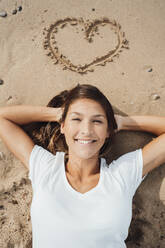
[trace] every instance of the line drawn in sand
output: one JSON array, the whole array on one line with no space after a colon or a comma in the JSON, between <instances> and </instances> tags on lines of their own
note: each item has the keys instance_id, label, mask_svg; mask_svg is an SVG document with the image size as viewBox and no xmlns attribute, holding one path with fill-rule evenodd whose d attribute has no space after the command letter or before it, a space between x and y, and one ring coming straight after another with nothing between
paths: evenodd
<instances>
[{"instance_id":1,"label":"line drawn in sand","mask_svg":"<svg viewBox=\"0 0 165 248\"><path fill-rule=\"evenodd\" d=\"M50 25L49 28L44 28L43 35L45 36L43 44L44 49L47 51L47 57L48 55L52 59L54 64L60 63L63 66L63 70L69 69L70 70L83 74L87 72L88 71L94 71L94 67L99 65L103 66L108 62L112 62L114 57L118 57L119 55L123 50L123 48L129 49L129 43L127 39L125 38L125 34L121 29L121 25L114 20L111 20L105 17L91 21L87 20L86 22L81 18L72 18L66 17L68 18L58 20L53 24ZM117 37L118 42L114 49L111 50L106 54L102 56L94 58L95 59L91 62L87 64L81 65L75 65L63 54L59 51L59 47L58 47L56 39L56 35L59 29L66 27L69 24L73 26L80 25L82 25L85 33L85 38L89 43L93 42L93 40L94 32L98 33L97 32L98 27L101 26L110 25L111 29L112 30L113 30Z\"/></svg>"}]
</instances>

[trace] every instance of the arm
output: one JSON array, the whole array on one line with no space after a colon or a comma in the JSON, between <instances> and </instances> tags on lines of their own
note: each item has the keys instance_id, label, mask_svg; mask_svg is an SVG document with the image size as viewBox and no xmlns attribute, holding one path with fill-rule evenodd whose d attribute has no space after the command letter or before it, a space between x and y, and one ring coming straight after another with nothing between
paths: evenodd
<instances>
[{"instance_id":1,"label":"arm","mask_svg":"<svg viewBox=\"0 0 165 248\"><path fill-rule=\"evenodd\" d=\"M143 158L143 176L155 168L159 166L165 162L165 117L151 116L129 116L125 117L123 116L115 115L116 120L118 125L118 131L123 130L145 131L152 133L158 136L152 141L145 145L142 150Z\"/></svg>"},{"instance_id":2,"label":"arm","mask_svg":"<svg viewBox=\"0 0 165 248\"><path fill-rule=\"evenodd\" d=\"M20 126L21 125L33 122L48 121L58 121L60 118L62 112L61 108L56 108L37 106L19 105L15 105L17 106L10 106L0 107L0 137L4 142L9 150L28 168L29 166L29 160L31 152L34 146L34 144L32 140L23 130Z\"/></svg>"},{"instance_id":3,"label":"arm","mask_svg":"<svg viewBox=\"0 0 165 248\"><path fill-rule=\"evenodd\" d=\"M0 118L3 118L16 124L21 125L33 122L45 122L58 121L60 118L62 113L62 109L60 108L56 108L41 106L21 105L16 105L14 106L10 106L0 107Z\"/></svg>"}]
</instances>

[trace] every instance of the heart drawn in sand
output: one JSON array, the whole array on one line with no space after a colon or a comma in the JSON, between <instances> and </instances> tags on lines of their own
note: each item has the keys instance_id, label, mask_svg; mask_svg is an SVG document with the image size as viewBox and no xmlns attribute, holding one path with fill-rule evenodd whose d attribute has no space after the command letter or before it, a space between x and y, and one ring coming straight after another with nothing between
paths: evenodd
<instances>
[{"instance_id":1,"label":"heart drawn in sand","mask_svg":"<svg viewBox=\"0 0 165 248\"><path fill-rule=\"evenodd\" d=\"M117 56L118 57L120 52L122 52L123 48L129 49L128 44L128 42L125 37L125 33L121 31L121 26L114 20L110 20L107 18L97 19L90 22L88 19L85 23L83 19L84 18L71 18L67 18L58 20L47 29L45 27L43 34L45 35L44 44L44 49L48 51L46 55L50 56L54 63L55 64L60 63L63 67L63 69L69 69L73 71L75 71L82 74L87 72L88 71L94 71L94 67L98 65L105 65L107 61L108 62L112 62L113 61L113 57ZM109 26L112 33L112 30L115 34L117 39L117 43L115 47L107 52L107 53L99 57L95 57L90 63L86 63L83 65L74 65L65 55L60 52L56 37L59 30L64 28L68 25L70 25L74 26L79 25L83 26L83 30L85 30L85 38L89 43L93 42L93 38L92 38L95 34L100 26L110 25Z\"/></svg>"}]
</instances>

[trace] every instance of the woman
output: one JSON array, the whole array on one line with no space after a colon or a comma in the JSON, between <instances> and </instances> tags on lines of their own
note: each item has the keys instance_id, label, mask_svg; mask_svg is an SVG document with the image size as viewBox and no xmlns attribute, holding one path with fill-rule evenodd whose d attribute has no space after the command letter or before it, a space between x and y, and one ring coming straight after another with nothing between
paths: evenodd
<instances>
[{"instance_id":1,"label":"woman","mask_svg":"<svg viewBox=\"0 0 165 248\"><path fill-rule=\"evenodd\" d=\"M50 101L47 107L35 106L13 106L0 108L0 136L9 149L29 170L29 178L31 179L33 190L33 198L31 208L31 214L33 237L33 248L63 248L67 247L72 248L119 248L126 247L125 242L128 235L128 231L132 215L132 200L136 190L146 175L152 170L165 162L165 117L149 116L132 116L126 117L115 115L111 105L105 96L95 87L91 85L79 85L68 91L64 91ZM109 153L115 132L122 130L139 130L153 133L159 136L141 149L136 150L123 155L108 165L104 157ZM34 123L30 126L25 126L29 123Z\"/></svg>"}]
</instances>

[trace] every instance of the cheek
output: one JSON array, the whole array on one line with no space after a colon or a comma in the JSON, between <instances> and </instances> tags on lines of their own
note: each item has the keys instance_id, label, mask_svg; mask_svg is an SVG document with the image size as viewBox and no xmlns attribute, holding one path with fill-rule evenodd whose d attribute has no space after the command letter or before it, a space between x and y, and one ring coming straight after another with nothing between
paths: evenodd
<instances>
[{"instance_id":1,"label":"cheek","mask_svg":"<svg viewBox=\"0 0 165 248\"><path fill-rule=\"evenodd\" d=\"M107 130L106 126L102 126L104 127L99 127L97 130L98 135L104 139L105 138L107 134Z\"/></svg>"},{"instance_id":2,"label":"cheek","mask_svg":"<svg viewBox=\"0 0 165 248\"><path fill-rule=\"evenodd\" d=\"M70 126L67 126L66 131L67 135L70 136L74 134L77 129L76 126L72 125L68 125Z\"/></svg>"},{"instance_id":3,"label":"cheek","mask_svg":"<svg viewBox=\"0 0 165 248\"><path fill-rule=\"evenodd\" d=\"M75 136L76 128L72 125L68 125L70 126L65 127L65 133L64 133L66 141L68 140L69 142L69 139L73 139L74 134Z\"/></svg>"}]
</instances>

